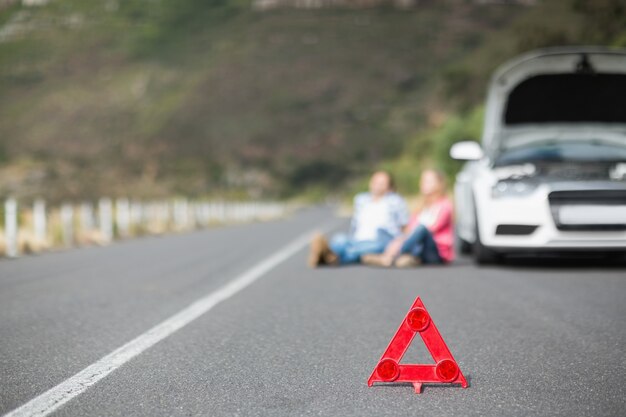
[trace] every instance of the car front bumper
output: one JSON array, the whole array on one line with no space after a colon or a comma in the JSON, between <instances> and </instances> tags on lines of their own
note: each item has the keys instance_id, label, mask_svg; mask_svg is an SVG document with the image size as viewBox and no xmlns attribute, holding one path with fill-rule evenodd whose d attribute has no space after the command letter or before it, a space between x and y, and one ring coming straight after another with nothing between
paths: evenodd
<instances>
[{"instance_id":1,"label":"car front bumper","mask_svg":"<svg viewBox=\"0 0 626 417\"><path fill-rule=\"evenodd\" d=\"M491 194L491 189L475 190L477 215L480 237L482 244L495 250L507 251L515 248L520 250L527 249L546 251L583 250L626 250L626 227L615 226L595 226L588 230L573 230L558 226L555 214L555 206L550 201L549 196L553 189L547 185L540 185L532 194L521 196L510 196L494 198Z\"/></svg>"}]
</instances>

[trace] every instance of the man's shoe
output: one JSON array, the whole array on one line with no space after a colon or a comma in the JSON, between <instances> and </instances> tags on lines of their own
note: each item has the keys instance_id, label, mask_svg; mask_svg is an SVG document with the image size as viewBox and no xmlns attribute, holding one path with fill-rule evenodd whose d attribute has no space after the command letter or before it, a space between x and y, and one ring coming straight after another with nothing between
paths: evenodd
<instances>
[{"instance_id":1,"label":"man's shoe","mask_svg":"<svg viewBox=\"0 0 626 417\"><path fill-rule=\"evenodd\" d=\"M308 264L312 269L322 264L334 265L339 263L337 255L333 252L332 252L326 239L322 234L318 233L311 239L310 250L308 260Z\"/></svg>"},{"instance_id":2,"label":"man's shoe","mask_svg":"<svg viewBox=\"0 0 626 417\"><path fill-rule=\"evenodd\" d=\"M339 257L333 252L329 249L322 257L323 261L326 265L339 265Z\"/></svg>"},{"instance_id":3,"label":"man's shoe","mask_svg":"<svg viewBox=\"0 0 626 417\"><path fill-rule=\"evenodd\" d=\"M420 259L414 256L406 254L403 254L396 258L395 263L394 261L394 266L398 268L409 268L419 266L421 263Z\"/></svg>"}]
</instances>

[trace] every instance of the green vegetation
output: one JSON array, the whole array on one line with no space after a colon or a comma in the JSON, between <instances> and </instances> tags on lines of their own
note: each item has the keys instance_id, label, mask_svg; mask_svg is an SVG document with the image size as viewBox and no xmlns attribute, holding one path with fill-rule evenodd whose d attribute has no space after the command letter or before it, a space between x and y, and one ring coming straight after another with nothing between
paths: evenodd
<instances>
[{"instance_id":1,"label":"green vegetation","mask_svg":"<svg viewBox=\"0 0 626 417\"><path fill-rule=\"evenodd\" d=\"M401 191L414 192L420 167L427 164L440 166L452 175L458 167L447 158L448 147L456 140L479 137L482 99L489 74L498 64L525 50L547 45L584 43L626 45L626 12L620 0L577 0L545 1L534 7L461 1L429 2L407 11L390 8L253 11L247 0L111 0L91 2L80 0L54 0L42 7L10 6L0 11L0 195L12 193L22 197L41 195L50 199L127 195L152 197L170 195L292 196L306 194L312 199L343 192L361 184L360 180L375 167L384 166L397 173Z\"/></svg>"}]
</instances>

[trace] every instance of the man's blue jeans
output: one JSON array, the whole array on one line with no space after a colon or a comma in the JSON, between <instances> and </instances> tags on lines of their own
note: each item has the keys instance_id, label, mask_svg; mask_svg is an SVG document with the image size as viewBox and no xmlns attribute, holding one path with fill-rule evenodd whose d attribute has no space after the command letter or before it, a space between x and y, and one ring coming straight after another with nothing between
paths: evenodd
<instances>
[{"instance_id":1,"label":"man's blue jeans","mask_svg":"<svg viewBox=\"0 0 626 417\"><path fill-rule=\"evenodd\" d=\"M339 258L340 264L344 264L359 263L361 255L368 254L378 254L383 252L388 243L392 240L392 236L380 229L377 240L357 241L345 234L337 234L332 237L329 243L331 249Z\"/></svg>"},{"instance_id":2,"label":"man's blue jeans","mask_svg":"<svg viewBox=\"0 0 626 417\"><path fill-rule=\"evenodd\" d=\"M406 254L410 254L420 258L422 263L427 264L439 264L443 262L438 251L436 244L430 231L423 225L418 225L409 236L405 240L401 249L401 253Z\"/></svg>"}]
</instances>

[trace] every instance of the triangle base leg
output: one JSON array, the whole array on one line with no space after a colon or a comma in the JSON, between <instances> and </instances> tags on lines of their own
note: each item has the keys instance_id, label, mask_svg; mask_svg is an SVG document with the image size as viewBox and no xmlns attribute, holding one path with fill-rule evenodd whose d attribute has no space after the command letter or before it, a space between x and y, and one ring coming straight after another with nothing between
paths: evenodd
<instances>
[{"instance_id":1,"label":"triangle base leg","mask_svg":"<svg viewBox=\"0 0 626 417\"><path fill-rule=\"evenodd\" d=\"M421 383L416 382L412 383L414 387L415 391L416 394L420 394L422 389L422 383Z\"/></svg>"}]
</instances>

